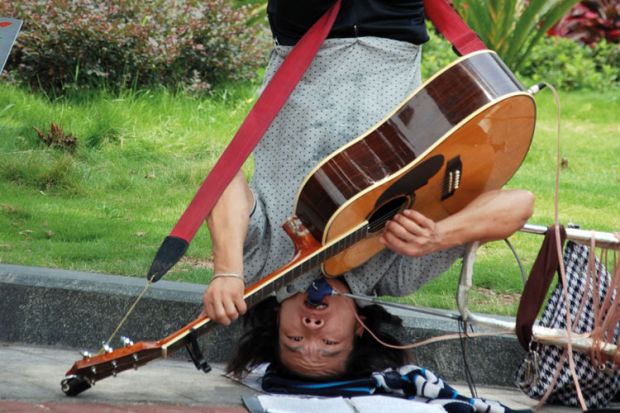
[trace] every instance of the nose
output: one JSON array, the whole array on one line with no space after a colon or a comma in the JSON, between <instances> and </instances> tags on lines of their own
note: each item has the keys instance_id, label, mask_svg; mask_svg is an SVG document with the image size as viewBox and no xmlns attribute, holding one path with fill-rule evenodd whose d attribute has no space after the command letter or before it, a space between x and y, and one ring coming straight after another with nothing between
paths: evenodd
<instances>
[{"instance_id":1,"label":"nose","mask_svg":"<svg viewBox=\"0 0 620 413\"><path fill-rule=\"evenodd\" d=\"M310 329L316 329L321 328L324 324L324 320L321 319L316 317L307 317L307 316L302 318L302 319L304 326Z\"/></svg>"}]
</instances>

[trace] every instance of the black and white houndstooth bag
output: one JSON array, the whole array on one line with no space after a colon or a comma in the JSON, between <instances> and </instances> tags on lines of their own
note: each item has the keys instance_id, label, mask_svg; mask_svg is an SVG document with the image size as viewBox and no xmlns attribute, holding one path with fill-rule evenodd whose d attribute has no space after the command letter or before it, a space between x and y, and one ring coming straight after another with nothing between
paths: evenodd
<instances>
[{"instance_id":1,"label":"black and white houndstooth bag","mask_svg":"<svg viewBox=\"0 0 620 413\"><path fill-rule=\"evenodd\" d=\"M588 267L589 251L587 247L568 242L565 249L563 258L565 266L571 316L574 320L584 293L589 295L579 318L575 331L577 333L592 332L594 325L594 316L592 292L597 290L601 300L605 297L610 283L610 275L604 266L596 259L596 275L599 281L598 289L593 287L593 281L585 276ZM535 349L531 349L526 358L517 371L516 380L518 387L531 398L540 399L545 395L556 374L563 351L562 347L547 345L537 345ZM610 363L597 367L593 365L588 354L574 352L575 367L582 393L588 408L605 407L620 388L620 371ZM565 357L554 388L548 398L546 403L572 406L579 406L576 391L569 368L568 357ZM564 329L566 325L566 307L561 283L558 283L547 303L538 325L551 328ZM618 329L616 326L614 343L618 336Z\"/></svg>"}]
</instances>

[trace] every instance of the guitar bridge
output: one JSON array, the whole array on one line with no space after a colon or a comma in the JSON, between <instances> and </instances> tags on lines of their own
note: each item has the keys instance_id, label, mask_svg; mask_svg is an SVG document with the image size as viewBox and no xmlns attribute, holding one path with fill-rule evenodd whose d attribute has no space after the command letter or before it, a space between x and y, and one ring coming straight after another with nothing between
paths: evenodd
<instances>
[{"instance_id":1,"label":"guitar bridge","mask_svg":"<svg viewBox=\"0 0 620 413\"><path fill-rule=\"evenodd\" d=\"M442 190L442 195L441 200L444 200L448 198L453 195L455 191L459 188L462 176L462 164L460 156L456 156L447 162Z\"/></svg>"}]
</instances>

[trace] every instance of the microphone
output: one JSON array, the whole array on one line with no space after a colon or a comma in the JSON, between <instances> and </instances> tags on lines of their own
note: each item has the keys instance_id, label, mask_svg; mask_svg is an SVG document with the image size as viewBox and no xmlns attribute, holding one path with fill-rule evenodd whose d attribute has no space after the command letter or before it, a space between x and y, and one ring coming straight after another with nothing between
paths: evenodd
<instances>
[{"instance_id":1,"label":"microphone","mask_svg":"<svg viewBox=\"0 0 620 413\"><path fill-rule=\"evenodd\" d=\"M328 284L325 278L321 277L312 282L306 291L307 295L307 304L308 304L314 307L317 307L323 304L323 301L326 296L334 295L334 291L332 287Z\"/></svg>"}]
</instances>

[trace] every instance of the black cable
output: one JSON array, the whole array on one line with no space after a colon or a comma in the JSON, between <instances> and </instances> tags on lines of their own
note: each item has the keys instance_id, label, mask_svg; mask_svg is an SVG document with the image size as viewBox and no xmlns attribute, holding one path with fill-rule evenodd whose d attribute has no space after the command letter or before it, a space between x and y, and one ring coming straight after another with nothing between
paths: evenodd
<instances>
[{"instance_id":1,"label":"black cable","mask_svg":"<svg viewBox=\"0 0 620 413\"><path fill-rule=\"evenodd\" d=\"M463 359L465 378L469 388L471 396L474 398L478 398L477 392L476 385L469 365L467 353L467 341L468 337L467 332L467 323L460 319L458 323L458 329ZM473 327L472 330L473 333Z\"/></svg>"}]
</instances>

